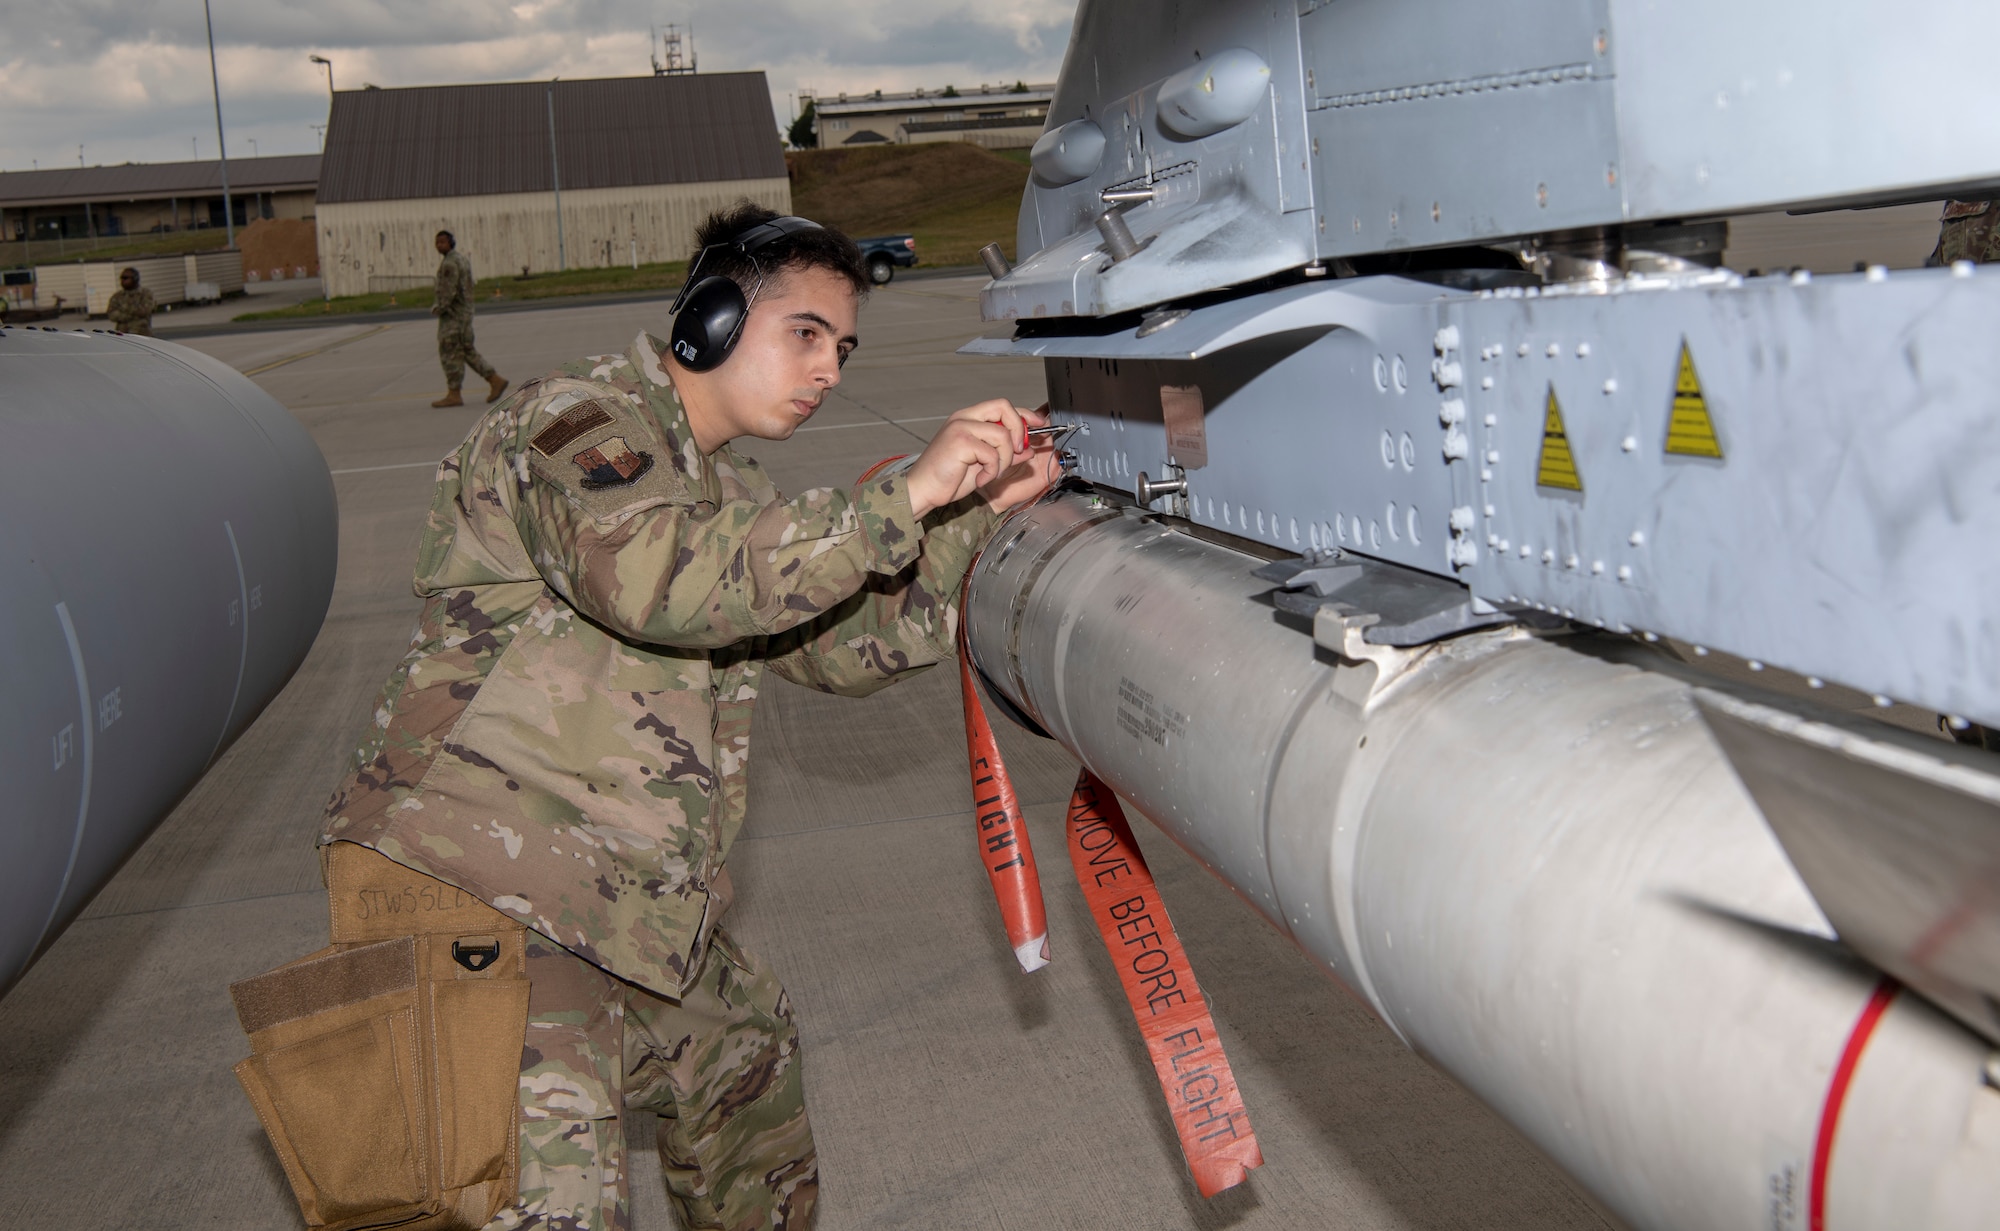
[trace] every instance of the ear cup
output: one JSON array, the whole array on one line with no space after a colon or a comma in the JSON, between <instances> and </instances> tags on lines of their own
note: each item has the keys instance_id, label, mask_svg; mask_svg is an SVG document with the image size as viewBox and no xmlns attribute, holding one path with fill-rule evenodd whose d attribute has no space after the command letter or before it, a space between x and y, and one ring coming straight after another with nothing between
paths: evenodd
<instances>
[{"instance_id":1,"label":"ear cup","mask_svg":"<svg viewBox=\"0 0 2000 1231\"><path fill-rule=\"evenodd\" d=\"M741 288L732 280L721 276L712 276L702 280L689 291L671 329L670 348L680 366L694 372L707 372L719 366L727 359L737 342L747 314L747 304Z\"/></svg>"}]
</instances>

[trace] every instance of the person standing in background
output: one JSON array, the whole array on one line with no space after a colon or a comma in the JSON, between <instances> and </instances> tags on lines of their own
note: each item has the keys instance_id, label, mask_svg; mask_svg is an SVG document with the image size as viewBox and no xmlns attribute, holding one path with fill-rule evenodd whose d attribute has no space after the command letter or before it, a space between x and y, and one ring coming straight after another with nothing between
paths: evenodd
<instances>
[{"instance_id":1,"label":"person standing in background","mask_svg":"<svg viewBox=\"0 0 2000 1231\"><path fill-rule=\"evenodd\" d=\"M456 250L455 237L448 231L440 231L435 236L435 245L442 258L436 277L435 301L430 311L438 318L438 341L440 358L448 384L446 395L430 404L436 408L462 406L461 387L467 366L489 382L488 404L497 401L509 385L477 352L474 345L472 294L474 279L469 260Z\"/></svg>"},{"instance_id":2,"label":"person standing in background","mask_svg":"<svg viewBox=\"0 0 2000 1231\"><path fill-rule=\"evenodd\" d=\"M120 332L145 336L152 336L150 320L156 306L152 292L141 287L139 272L133 267L128 267L119 272L120 290L113 294L107 306L107 316L114 329Z\"/></svg>"}]
</instances>

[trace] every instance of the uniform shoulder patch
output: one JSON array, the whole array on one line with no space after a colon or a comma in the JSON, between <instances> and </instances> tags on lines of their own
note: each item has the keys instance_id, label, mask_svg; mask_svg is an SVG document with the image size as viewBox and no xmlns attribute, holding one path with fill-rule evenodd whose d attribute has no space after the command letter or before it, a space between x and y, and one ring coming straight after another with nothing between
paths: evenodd
<instances>
[{"instance_id":1,"label":"uniform shoulder patch","mask_svg":"<svg viewBox=\"0 0 2000 1231\"><path fill-rule=\"evenodd\" d=\"M615 434L575 454L571 460L584 472L580 482L585 489L594 491L631 485L653 468L654 458L651 453L633 449L623 437Z\"/></svg>"},{"instance_id":2,"label":"uniform shoulder patch","mask_svg":"<svg viewBox=\"0 0 2000 1231\"><path fill-rule=\"evenodd\" d=\"M588 432L612 423L613 415L594 399L579 402L571 406L540 430L530 441L532 447L545 457L553 458L568 445Z\"/></svg>"},{"instance_id":3,"label":"uniform shoulder patch","mask_svg":"<svg viewBox=\"0 0 2000 1231\"><path fill-rule=\"evenodd\" d=\"M601 524L618 522L646 508L689 501L688 483L644 407L635 407L616 389L573 378L557 378L537 392L554 403L546 418L536 421L521 456L540 481L562 492L571 506Z\"/></svg>"}]
</instances>

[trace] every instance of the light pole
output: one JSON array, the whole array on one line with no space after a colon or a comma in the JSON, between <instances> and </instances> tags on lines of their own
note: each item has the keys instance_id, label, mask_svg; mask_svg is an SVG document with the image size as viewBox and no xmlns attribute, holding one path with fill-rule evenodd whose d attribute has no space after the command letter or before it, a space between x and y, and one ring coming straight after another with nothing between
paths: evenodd
<instances>
[{"instance_id":1,"label":"light pole","mask_svg":"<svg viewBox=\"0 0 2000 1231\"><path fill-rule=\"evenodd\" d=\"M547 103L549 126L552 179L554 191L559 257L559 271L566 271L566 252L560 198L560 184L559 163L557 154L554 100L554 87L558 79L552 78L547 88Z\"/></svg>"},{"instance_id":2,"label":"light pole","mask_svg":"<svg viewBox=\"0 0 2000 1231\"><path fill-rule=\"evenodd\" d=\"M256 138L247 138L248 142L252 147L253 158L258 157L258 144Z\"/></svg>"},{"instance_id":3,"label":"light pole","mask_svg":"<svg viewBox=\"0 0 2000 1231\"><path fill-rule=\"evenodd\" d=\"M333 63L330 59L317 54L313 54L308 57L310 62L324 66L327 72L330 100L335 91Z\"/></svg>"},{"instance_id":4,"label":"light pole","mask_svg":"<svg viewBox=\"0 0 2000 1231\"><path fill-rule=\"evenodd\" d=\"M217 73L214 47L212 17L208 0L203 0L211 66L211 78L218 135L219 160L224 209L227 247L234 248L233 227L233 210L228 181L226 149L219 95L219 77Z\"/></svg>"}]
</instances>

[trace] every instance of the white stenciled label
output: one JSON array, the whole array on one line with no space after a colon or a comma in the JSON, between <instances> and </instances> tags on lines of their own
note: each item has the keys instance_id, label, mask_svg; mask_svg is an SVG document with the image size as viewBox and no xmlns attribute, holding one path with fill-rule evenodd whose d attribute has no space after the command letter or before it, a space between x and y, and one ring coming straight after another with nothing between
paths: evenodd
<instances>
[{"instance_id":1,"label":"white stenciled label","mask_svg":"<svg viewBox=\"0 0 2000 1231\"><path fill-rule=\"evenodd\" d=\"M1165 747L1184 732L1188 722L1188 716L1157 700L1152 692L1141 687L1128 678L1121 677L1119 682L1117 722L1128 735Z\"/></svg>"},{"instance_id":2,"label":"white stenciled label","mask_svg":"<svg viewBox=\"0 0 2000 1231\"><path fill-rule=\"evenodd\" d=\"M1168 449L1174 463L1185 469L1195 469L1205 466L1208 460L1205 431L1204 405L1200 387L1191 386L1162 386L1160 392L1163 419L1168 438Z\"/></svg>"}]
</instances>

